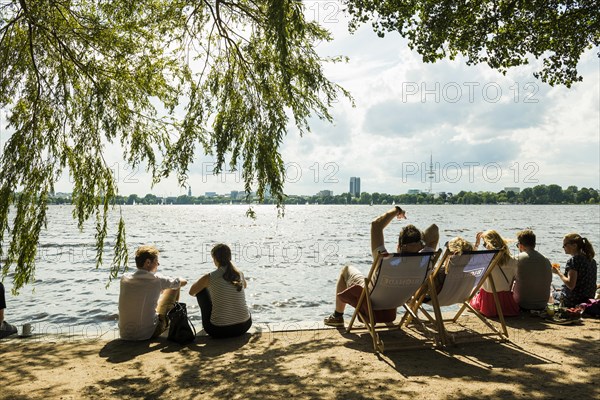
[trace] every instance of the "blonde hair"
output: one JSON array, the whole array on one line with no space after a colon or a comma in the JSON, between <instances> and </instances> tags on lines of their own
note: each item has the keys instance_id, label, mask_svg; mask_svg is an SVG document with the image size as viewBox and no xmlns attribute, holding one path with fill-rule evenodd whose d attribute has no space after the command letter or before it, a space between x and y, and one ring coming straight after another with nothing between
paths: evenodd
<instances>
[{"instance_id":1,"label":"blonde hair","mask_svg":"<svg viewBox=\"0 0 600 400\"><path fill-rule=\"evenodd\" d=\"M151 245L142 245L136 250L135 257L136 266L139 270L143 268L146 260L149 259L153 261L157 259L159 255L159 252L157 248Z\"/></svg>"},{"instance_id":2,"label":"blonde hair","mask_svg":"<svg viewBox=\"0 0 600 400\"><path fill-rule=\"evenodd\" d=\"M488 230L483 233L482 236L483 241L489 243L494 250L499 250L500 254L498 257L498 265L502 266L503 265L507 264L511 257L511 254L508 247L508 242L500 236L498 232L494 230Z\"/></svg>"},{"instance_id":3,"label":"blonde hair","mask_svg":"<svg viewBox=\"0 0 600 400\"><path fill-rule=\"evenodd\" d=\"M447 275L451 264L454 256L459 256L465 251L473 251L474 249L473 245L462 237L455 237L448 242L448 249L452 255L448 259L447 263L445 265L445 271Z\"/></svg>"},{"instance_id":4,"label":"blonde hair","mask_svg":"<svg viewBox=\"0 0 600 400\"><path fill-rule=\"evenodd\" d=\"M473 251L473 245L462 237L455 237L448 242L448 247L449 251L455 255L459 255L463 253L461 252L468 251Z\"/></svg>"},{"instance_id":5,"label":"blonde hair","mask_svg":"<svg viewBox=\"0 0 600 400\"><path fill-rule=\"evenodd\" d=\"M575 244L580 252L581 252L590 260L594 259L595 253L593 247L589 241L584 237L576 233L571 233L566 235L563 239Z\"/></svg>"}]
</instances>

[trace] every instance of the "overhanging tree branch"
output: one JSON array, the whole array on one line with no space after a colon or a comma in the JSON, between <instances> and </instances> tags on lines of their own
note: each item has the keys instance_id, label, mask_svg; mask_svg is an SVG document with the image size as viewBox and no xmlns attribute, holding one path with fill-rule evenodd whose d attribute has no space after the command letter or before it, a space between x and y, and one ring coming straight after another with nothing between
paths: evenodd
<instances>
[{"instance_id":1,"label":"overhanging tree branch","mask_svg":"<svg viewBox=\"0 0 600 400\"><path fill-rule=\"evenodd\" d=\"M123 219L114 233L107 224L107 216L118 189L103 153L103 143L119 140L126 160L133 166L145 160L155 182L175 172L182 186L186 183L189 166L196 158L198 144L206 154L215 154L219 170L230 154L230 168L241 168L247 192L256 190L260 197L268 185L279 203L283 203L283 161L279 152L291 115L300 133L309 129L308 118L312 115L331 121L328 110L338 93L349 94L324 76L321 60L314 50L314 42L330 39L328 33L314 23L304 21L300 2L279 0L222 1L153 0L97 2L79 0L46 3L20 0L11 4L0 27L3 39L0 62L7 72L0 79L0 103L9 113L9 125L14 132L7 142L0 164L0 259L4 243L10 244L2 272L5 276L14 267L14 289L18 289L33 280L38 237L44 221L48 194L67 167L73 180L74 216L82 228L85 221L95 215L97 266L103 261L104 241L114 236L114 255L111 267L111 279L126 267L127 251ZM174 110L180 105L185 106L185 116L179 119ZM8 215L10 207L15 207L15 217L9 221ZM159 114L156 104L167 112Z\"/></svg>"},{"instance_id":2,"label":"overhanging tree branch","mask_svg":"<svg viewBox=\"0 0 600 400\"><path fill-rule=\"evenodd\" d=\"M451 59L460 54L465 57L468 65L486 63L492 68L504 73L511 67L528 64L532 58L542 58L542 68L533 75L551 85L560 84L570 87L573 83L583 80L577 71L577 64L582 54L590 48L600 46L600 13L596 0L566 1L526 0L522 1L475 1L423 0L382 1L377 0L344 0L352 19L349 24L351 31L370 21L378 36L395 31L407 39L409 47L416 50L426 62L433 62L447 57Z\"/></svg>"}]
</instances>

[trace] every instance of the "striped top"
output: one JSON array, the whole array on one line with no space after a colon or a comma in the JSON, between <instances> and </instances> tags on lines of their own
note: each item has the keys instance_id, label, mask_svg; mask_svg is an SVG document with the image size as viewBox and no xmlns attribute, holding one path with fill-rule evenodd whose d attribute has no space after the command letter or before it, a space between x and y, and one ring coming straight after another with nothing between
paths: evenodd
<instances>
[{"instance_id":1,"label":"striped top","mask_svg":"<svg viewBox=\"0 0 600 400\"><path fill-rule=\"evenodd\" d=\"M233 284L223 279L223 275L225 271L225 267L220 267L209 274L209 283L208 288L212 303L211 323L217 326L227 326L245 322L251 317L245 299L245 289L243 288L239 292ZM243 274L240 271L241 281L245 281Z\"/></svg>"}]
</instances>

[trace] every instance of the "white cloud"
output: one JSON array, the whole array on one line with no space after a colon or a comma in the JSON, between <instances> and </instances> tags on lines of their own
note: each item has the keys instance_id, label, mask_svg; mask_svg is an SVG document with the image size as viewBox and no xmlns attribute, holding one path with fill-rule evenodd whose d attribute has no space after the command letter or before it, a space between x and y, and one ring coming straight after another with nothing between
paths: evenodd
<instances>
[{"instance_id":1,"label":"white cloud","mask_svg":"<svg viewBox=\"0 0 600 400\"><path fill-rule=\"evenodd\" d=\"M599 62L595 50L583 55L579 69L585 80L569 89L562 86L554 88L534 78L533 73L540 64L511 69L505 76L484 65L466 66L463 60L443 60L435 64L423 64L419 56L407 49L404 39L387 37L382 40L368 29L361 29L353 36L337 30L338 38L326 49L331 53L339 52L351 56L348 64L330 67L331 77L351 91L358 106L349 113L336 113L337 125L345 128L336 134L336 151L344 155L338 162L340 166L340 176L361 176L363 190L400 193L410 187L428 185L422 176L423 162L428 163L430 153L439 165L439 175L447 175L438 185L442 191L444 185L460 190L500 190L505 186L527 186L556 183L562 185L599 186L600 129L599 125L600 109L598 95ZM313 153L331 154L328 144L306 136L314 145ZM403 176L402 162L409 166L418 165L418 176ZM462 173L463 180L452 182L451 171ZM340 191L347 191L347 181L338 187ZM343 123L339 118L346 118L349 123Z\"/></svg>"}]
</instances>

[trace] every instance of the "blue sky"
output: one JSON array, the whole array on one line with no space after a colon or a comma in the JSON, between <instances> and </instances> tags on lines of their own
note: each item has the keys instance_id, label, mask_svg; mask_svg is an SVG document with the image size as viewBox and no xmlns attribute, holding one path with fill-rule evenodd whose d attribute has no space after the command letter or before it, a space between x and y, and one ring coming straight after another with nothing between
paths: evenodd
<instances>
[{"instance_id":1,"label":"blue sky","mask_svg":"<svg viewBox=\"0 0 600 400\"><path fill-rule=\"evenodd\" d=\"M350 176L360 176L363 191L399 194L411 189L427 190L429 184L425 176L431 154L436 174L433 191L487 190L498 191L507 186L528 187L543 184L575 185L579 187L600 187L600 63L597 48L589 50L580 60L579 71L584 79L570 88L549 86L533 77L533 72L541 66L538 62L510 70L505 76L485 65L467 66L462 59L425 65L398 34L388 34L384 39L378 38L367 23L354 34L349 34L341 5L335 1L306 1L306 14L320 22L333 33L334 41L317 45L322 56L347 55L350 62L325 66L327 76L351 92L356 107L342 98L333 108L334 124L312 119L312 132L301 137L292 125L281 149L288 174L284 191L289 194L313 194L321 190L331 190L336 194L348 191ZM121 161L119 149L107 149L105 157L118 173L120 194L136 194L178 195L184 193L174 178L166 180L152 188L150 176L142 170L131 170ZM239 172L212 176L212 158L199 154L190 171L190 182L194 196L209 191L220 193L244 189ZM57 191L70 191L68 180L64 178L57 186Z\"/></svg>"}]
</instances>

